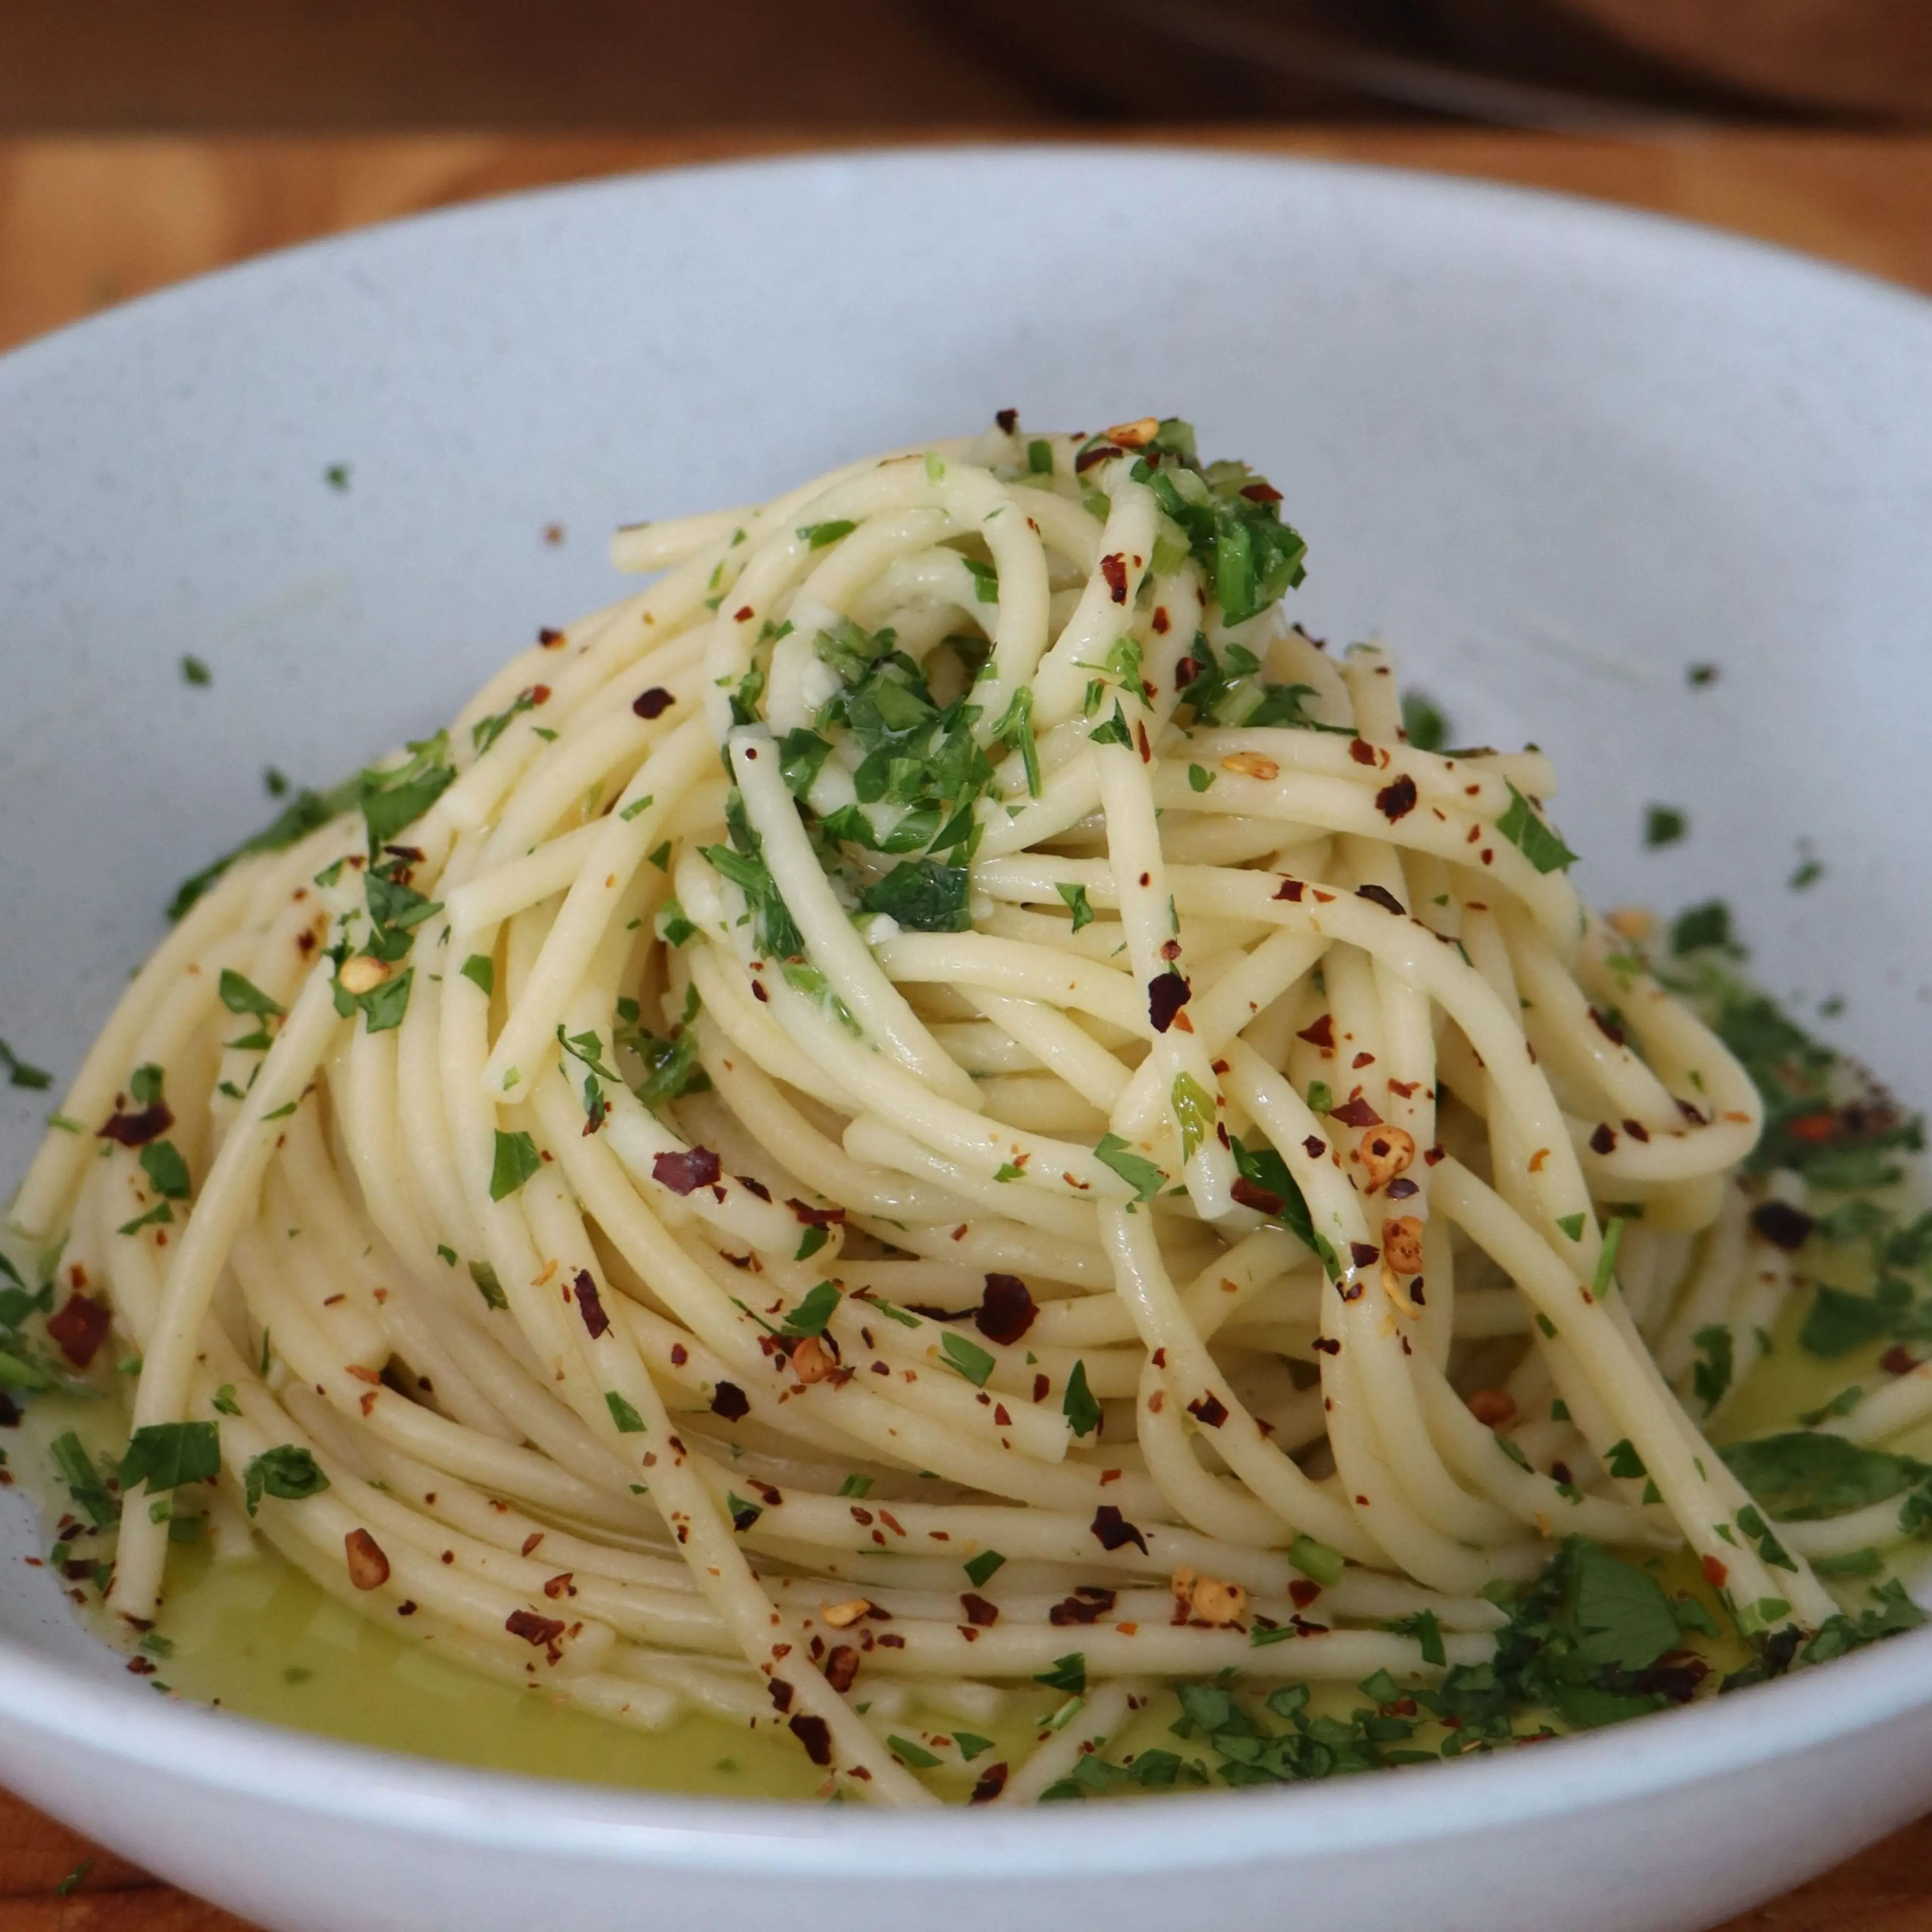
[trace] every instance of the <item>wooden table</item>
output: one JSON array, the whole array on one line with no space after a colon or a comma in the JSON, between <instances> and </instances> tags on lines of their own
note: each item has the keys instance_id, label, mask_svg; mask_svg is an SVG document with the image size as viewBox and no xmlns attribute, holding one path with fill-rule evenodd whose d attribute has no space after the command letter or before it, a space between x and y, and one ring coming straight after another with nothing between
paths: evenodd
<instances>
[{"instance_id":1,"label":"wooden table","mask_svg":"<svg viewBox=\"0 0 1932 1932\"><path fill-rule=\"evenodd\" d=\"M0 348L167 282L274 247L484 194L614 172L824 144L774 133L664 139L551 137L0 140ZM1932 291L1932 138L1696 134L1638 143L1441 130L1216 130L1202 137L1166 130L1136 137L1371 160L1554 188L1726 226ZM0 1932L217 1932L239 1922L160 1884L0 1793ZM1932 1932L1932 1820L1928 1820L1722 1932ZM91 1859L69 1896L58 1895L60 1882Z\"/></svg>"}]
</instances>

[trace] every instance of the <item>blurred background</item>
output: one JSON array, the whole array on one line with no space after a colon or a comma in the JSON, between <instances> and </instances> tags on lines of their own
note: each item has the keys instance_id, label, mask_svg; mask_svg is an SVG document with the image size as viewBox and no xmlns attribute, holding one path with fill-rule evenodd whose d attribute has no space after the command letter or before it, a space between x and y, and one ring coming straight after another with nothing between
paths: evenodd
<instances>
[{"instance_id":1,"label":"blurred background","mask_svg":"<svg viewBox=\"0 0 1932 1932\"><path fill-rule=\"evenodd\" d=\"M1932 0L0 0L0 350L130 296L269 248L482 194L641 167L825 146L964 139L1179 140L1448 170L1594 195L1724 225L1932 288Z\"/></svg>"},{"instance_id":2,"label":"blurred background","mask_svg":"<svg viewBox=\"0 0 1932 1932\"><path fill-rule=\"evenodd\" d=\"M782 122L799 127L902 127L938 120L1005 127L1064 120L1420 118L1573 129L1696 119L1875 123L1932 110L1932 9L1922 0L0 0L0 124L8 131L308 130L500 128L652 131Z\"/></svg>"}]
</instances>

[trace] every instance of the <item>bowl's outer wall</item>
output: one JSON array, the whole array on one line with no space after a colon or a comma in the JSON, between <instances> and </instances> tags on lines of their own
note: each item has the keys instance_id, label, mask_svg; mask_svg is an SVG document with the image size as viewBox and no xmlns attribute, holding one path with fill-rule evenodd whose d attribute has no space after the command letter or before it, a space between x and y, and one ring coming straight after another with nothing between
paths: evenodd
<instances>
[{"instance_id":1,"label":"bowl's outer wall","mask_svg":"<svg viewBox=\"0 0 1932 1932\"><path fill-rule=\"evenodd\" d=\"M816 1873L720 1834L708 1855L665 1834L584 1822L545 1846L514 1780L488 1779L447 1814L400 1777L393 1810L376 1796L345 1817L334 1801L286 1802L278 1792L200 1787L192 1762L134 1778L111 1739L94 1746L0 1727L0 1777L50 1811L175 1881L278 1932L527 1932L534 1913L566 1898L571 1922L589 1932L701 1924L710 1932L852 1932L855 1928L1050 1932L1097 1924L1150 1932L1189 1923L1261 1927L1330 1923L1372 1932L1697 1932L1779 1892L1922 1813L1932 1800L1932 1715L1923 1702L1820 1748L1776 1748L1693 1782L1593 1802L1587 1784L1562 1796L1541 1817L1465 1802L1485 1766L1403 1778L1399 1791L1360 1794L1365 1804L1408 1808L1399 1843L1325 1846L1322 1833L1294 1828L1300 1791L1274 1804L1250 1803L1231 1832L1226 1801L1184 1800L1135 1808L1144 1843L1115 1870L1090 1851L1070 1871L1011 1870L995 1815L975 1815L982 1836L970 1858L892 1856L869 1876L833 1856ZM1217 1862L1184 1845L1214 1804ZM1079 1832L1083 1814L1068 1808L1069 1834Z\"/></svg>"},{"instance_id":2,"label":"bowl's outer wall","mask_svg":"<svg viewBox=\"0 0 1932 1932\"><path fill-rule=\"evenodd\" d=\"M1366 171L1172 154L1019 152L841 159L655 178L486 206L301 251L134 307L0 361L0 580L9 693L0 728L0 884L10 910L0 962L0 1022L14 1048L66 1072L144 951L173 882L267 815L261 767L325 784L382 745L432 728L533 631L615 595L602 542L613 522L751 498L871 448L974 427L1010 404L1034 425L1090 428L1153 410L1191 413L1209 454L1241 453L1273 476L1312 548L1301 614L1335 641L1381 632L1448 706L1458 737L1544 742L1568 784L1556 809L1594 901L1731 899L1774 991L1847 1000L1836 1032L1921 1104L1932 1095L1924 902L1932 822L1918 790L1932 628L1932 320L1910 298L1748 245L1552 200ZM1432 1794L1460 1835L1423 1847L1326 1860L1288 1805L1259 1814L1251 1868L1055 1891L1036 1878L1000 1908L1013 1924L1235 1908L1266 1924L1331 1907L1351 1925L1515 1925L1641 1928L1695 1924L1799 1876L1932 1798L1916 1718L1697 1790L1515 1825ZM8 1777L85 1828L274 1924L510 1924L565 1885L598 1923L650 1898L733 1926L782 1908L796 1924L941 1923L955 1909L929 1888L757 1886L729 1855L707 1875L652 1876L652 1851L559 1866L482 1841L441 1851L280 1813L266 1799L199 1792L193 1753L161 1781L0 1728ZM72 1650L18 1562L36 1540L19 1508L0 1509L0 1630L48 1657ZM47 1097L0 1088L0 1172L22 1170ZM1639 827L1652 801L1688 811L1684 844L1646 854ZM1900 1683L1931 1676L1924 1644L1898 1646ZM1144 1814L1149 1832L1194 1835L1179 1807ZM1785 883L1808 850L1826 868L1804 893ZM1347 1801L1368 1809L1413 1802L1401 1785ZM182 680L185 652L214 668L208 688ZM1689 688L1692 662L1718 664L1716 684Z\"/></svg>"}]
</instances>

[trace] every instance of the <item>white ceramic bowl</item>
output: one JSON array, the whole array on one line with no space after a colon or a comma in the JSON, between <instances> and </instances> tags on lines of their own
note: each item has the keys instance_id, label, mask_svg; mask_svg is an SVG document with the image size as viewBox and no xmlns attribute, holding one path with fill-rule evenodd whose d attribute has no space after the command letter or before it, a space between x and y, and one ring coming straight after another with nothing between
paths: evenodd
<instances>
[{"instance_id":1,"label":"white ceramic bowl","mask_svg":"<svg viewBox=\"0 0 1932 1932\"><path fill-rule=\"evenodd\" d=\"M8 700L0 726L0 1031L32 1058L68 1069L158 926L172 883L262 818L262 765L320 782L435 722L532 630L611 595L602 545L614 520L750 498L868 449L976 426L1001 405L1055 427L1174 410L1273 477L1312 547L1303 611L1316 629L1386 634L1468 736L1543 742L1571 782L1558 811L1591 896L1671 905L1718 890L1732 901L1774 990L1847 1000L1837 1033L1922 1104L1932 1097L1924 734L1932 688L1932 309L1898 292L1735 241L1562 201L1386 172L1168 153L1016 150L823 160L662 176L489 204L284 255L131 307L0 359L0 600ZM68 1624L17 1498L0 1512L0 1778L154 1870L276 1928L759 1928L1275 1925L1689 1932L1793 1883L1932 1804L1932 1632L1714 1703L1509 1757L1280 1791L916 1818L636 1796L467 1772L331 1744L154 1699ZM0 1094L0 1173L22 1170L41 1102ZM1649 801L1686 808L1692 836L1661 855L1640 849ZM1802 896L1785 884L1808 840L1827 869ZM188 651L213 666L211 688L181 681Z\"/></svg>"}]
</instances>

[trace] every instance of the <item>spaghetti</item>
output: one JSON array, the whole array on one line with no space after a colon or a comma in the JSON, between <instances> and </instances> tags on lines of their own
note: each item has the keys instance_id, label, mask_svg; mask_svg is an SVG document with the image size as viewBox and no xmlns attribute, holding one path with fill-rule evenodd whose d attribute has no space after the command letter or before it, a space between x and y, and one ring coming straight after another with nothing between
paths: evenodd
<instances>
[{"instance_id":1,"label":"spaghetti","mask_svg":"<svg viewBox=\"0 0 1932 1932\"><path fill-rule=\"evenodd\" d=\"M885 1684L967 1718L1036 1680L1063 1700L1031 1762L968 1772L982 1800L1036 1798L1166 1682L1432 1682L1491 1660L1510 1604L1572 1537L1639 1553L1688 1549L1746 1637L1822 1630L1840 1609L1806 1558L1839 1545L1827 1524L1768 1524L1685 1407L1697 1334L1760 1332L1790 1286L1788 1254L1753 1214L1802 1184L1744 1175L1763 1103L1732 1053L1572 892L1541 754L1422 750L1406 734L1392 664L1371 646L1334 658L1280 614L1303 552L1270 488L1238 465L1199 464L1186 425L1148 418L1091 438L1026 436L1006 417L994 432L848 467L761 506L621 532L616 558L648 585L506 664L442 733L304 808L202 890L94 1046L12 1211L141 1357L109 1606L140 1628L156 1615L173 1521L208 1498L346 1600L490 1672L646 1726L694 1707L789 1731L838 1790L895 1805L928 1803L965 1756L886 1735ZM1900 1384L1892 1427L1932 1407Z\"/></svg>"}]
</instances>

